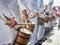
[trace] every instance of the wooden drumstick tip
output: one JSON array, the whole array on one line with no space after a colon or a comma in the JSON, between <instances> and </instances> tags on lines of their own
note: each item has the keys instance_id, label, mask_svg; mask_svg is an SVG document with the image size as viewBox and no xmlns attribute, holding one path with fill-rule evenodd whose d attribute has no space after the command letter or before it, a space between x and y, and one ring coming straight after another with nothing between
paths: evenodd
<instances>
[{"instance_id":1,"label":"wooden drumstick tip","mask_svg":"<svg viewBox=\"0 0 60 45\"><path fill-rule=\"evenodd\" d=\"M5 25L10 25L12 23L5 23Z\"/></svg>"}]
</instances>

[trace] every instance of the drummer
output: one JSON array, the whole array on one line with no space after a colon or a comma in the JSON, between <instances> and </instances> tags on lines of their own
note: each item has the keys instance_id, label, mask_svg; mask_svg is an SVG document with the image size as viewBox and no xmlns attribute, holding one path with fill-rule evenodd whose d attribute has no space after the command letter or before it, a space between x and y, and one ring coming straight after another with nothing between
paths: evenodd
<instances>
[{"instance_id":1,"label":"drummer","mask_svg":"<svg viewBox=\"0 0 60 45\"><path fill-rule=\"evenodd\" d=\"M44 38L45 27L44 27L44 24L45 22L44 21L42 25L38 25L38 32L37 32L37 42L39 44L39 43L42 43L46 38ZM45 19L45 15L44 15L44 4L43 4L43 0L38 0L37 4L38 4L38 9L39 9L39 17L43 18L43 19ZM43 13L42 12L43 12ZM42 13L42 14L41 13Z\"/></svg>"},{"instance_id":2,"label":"drummer","mask_svg":"<svg viewBox=\"0 0 60 45\"><path fill-rule=\"evenodd\" d=\"M35 25L32 35L31 33L31 37L30 39L29 43L30 41L29 45L35 45L35 44L37 40L37 34L38 28L36 27L38 27L37 23L38 15L37 17L38 13L38 9L36 3L37 5L36 1L37 3L37 0L29 0L28 7L29 8L31 13L30 12L31 17L33 17L30 21L36 24ZM35 15L35 16L34 17L34 15Z\"/></svg>"},{"instance_id":3,"label":"drummer","mask_svg":"<svg viewBox=\"0 0 60 45\"><path fill-rule=\"evenodd\" d=\"M45 37L50 29L50 27L49 23L50 25L49 18L49 14L48 7L49 6L45 5L45 10L46 8L45 12L44 12L46 16L44 17L46 18L45 21L45 35L44 33Z\"/></svg>"},{"instance_id":4,"label":"drummer","mask_svg":"<svg viewBox=\"0 0 60 45\"><path fill-rule=\"evenodd\" d=\"M57 11L54 10L54 15L55 13L57 17L57 21L58 29L60 29L60 16L59 11L60 13L59 9L60 7L57 7Z\"/></svg>"},{"instance_id":5,"label":"drummer","mask_svg":"<svg viewBox=\"0 0 60 45\"><path fill-rule=\"evenodd\" d=\"M57 17L55 13L54 16L55 14L54 26L57 24ZM56 6L53 6L53 12L56 11L57 13L57 10Z\"/></svg>"},{"instance_id":6,"label":"drummer","mask_svg":"<svg viewBox=\"0 0 60 45\"><path fill-rule=\"evenodd\" d=\"M37 21L38 21L38 15L39 15L39 11L40 13L43 12L43 8L45 7L43 6L43 0L29 0L29 9L30 9L31 13L32 14L36 16L31 21L35 23L35 28L31 36L30 43L31 45L35 45L35 43L37 43L39 40L41 40L42 38L44 38L43 34L44 35L44 24L43 25L38 25ZM42 18L44 18L44 15L41 15ZM40 6L42 6L40 7ZM42 11L40 12L40 11ZM39 3L39 4L38 4Z\"/></svg>"},{"instance_id":7,"label":"drummer","mask_svg":"<svg viewBox=\"0 0 60 45\"><path fill-rule=\"evenodd\" d=\"M0 26L1 24L0 29L0 45L12 45L14 40L17 33L15 30L16 29L12 29L15 25L15 20L16 22L15 17L11 11L9 7L1 2L0 3L0 17L1 15L0 22ZM11 20L8 20L12 23L11 24L7 26L6 24L5 26L5 24L7 20L4 16L3 14L4 12L5 16L6 16ZM5 20L6 20L6 21L5 22Z\"/></svg>"},{"instance_id":8,"label":"drummer","mask_svg":"<svg viewBox=\"0 0 60 45\"><path fill-rule=\"evenodd\" d=\"M52 7L54 0L50 0L48 4L48 9L50 16L50 18L53 14L53 8ZM50 26L49 24L51 30L53 27L53 21L54 20L50 21Z\"/></svg>"}]
</instances>

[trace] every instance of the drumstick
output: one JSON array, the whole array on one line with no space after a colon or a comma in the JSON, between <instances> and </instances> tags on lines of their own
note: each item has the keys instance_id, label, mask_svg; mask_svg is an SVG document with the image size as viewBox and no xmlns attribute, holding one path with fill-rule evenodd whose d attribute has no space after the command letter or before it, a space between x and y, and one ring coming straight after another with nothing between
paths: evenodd
<instances>
[{"instance_id":1,"label":"drumstick","mask_svg":"<svg viewBox=\"0 0 60 45\"><path fill-rule=\"evenodd\" d=\"M18 25L30 25L32 23L21 23L19 24L15 24ZM7 22L6 25L9 25Z\"/></svg>"},{"instance_id":2,"label":"drumstick","mask_svg":"<svg viewBox=\"0 0 60 45\"><path fill-rule=\"evenodd\" d=\"M0 19L1 19L6 22L6 20L2 17L0 15Z\"/></svg>"},{"instance_id":3,"label":"drumstick","mask_svg":"<svg viewBox=\"0 0 60 45\"><path fill-rule=\"evenodd\" d=\"M27 29L28 27L29 29L28 24L26 25ZM25 23L28 23L26 19L25 22Z\"/></svg>"}]
</instances>

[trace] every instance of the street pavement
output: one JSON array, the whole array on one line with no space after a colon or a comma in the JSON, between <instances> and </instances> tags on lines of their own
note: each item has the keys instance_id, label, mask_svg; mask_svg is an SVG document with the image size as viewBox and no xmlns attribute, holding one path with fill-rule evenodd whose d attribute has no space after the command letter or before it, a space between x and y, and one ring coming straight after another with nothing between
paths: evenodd
<instances>
[{"instance_id":1,"label":"street pavement","mask_svg":"<svg viewBox=\"0 0 60 45\"><path fill-rule=\"evenodd\" d=\"M59 30L57 26L55 26L53 30L46 36L47 38L47 40L46 41L41 44L43 45L60 45L60 28Z\"/></svg>"}]
</instances>

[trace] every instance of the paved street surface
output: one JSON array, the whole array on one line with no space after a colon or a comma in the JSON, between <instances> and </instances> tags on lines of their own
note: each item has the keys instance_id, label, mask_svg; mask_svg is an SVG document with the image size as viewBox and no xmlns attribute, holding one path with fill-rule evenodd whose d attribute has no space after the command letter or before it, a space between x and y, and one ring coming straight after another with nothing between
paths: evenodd
<instances>
[{"instance_id":1,"label":"paved street surface","mask_svg":"<svg viewBox=\"0 0 60 45\"><path fill-rule=\"evenodd\" d=\"M57 26L55 27L54 28L51 32L47 37L47 40L45 42L44 41L42 45L60 45L60 29L57 28Z\"/></svg>"}]
</instances>

